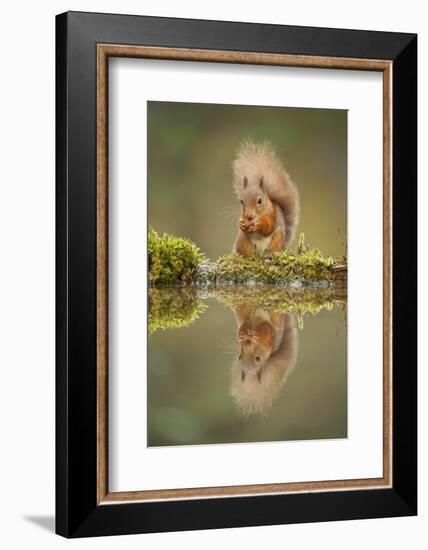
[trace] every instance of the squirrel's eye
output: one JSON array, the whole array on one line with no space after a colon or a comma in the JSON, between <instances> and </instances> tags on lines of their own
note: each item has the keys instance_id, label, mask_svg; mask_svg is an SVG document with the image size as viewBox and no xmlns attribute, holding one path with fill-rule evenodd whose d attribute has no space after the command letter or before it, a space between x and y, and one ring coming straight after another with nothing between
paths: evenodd
<instances>
[{"instance_id":1,"label":"squirrel's eye","mask_svg":"<svg viewBox=\"0 0 428 550\"><path fill-rule=\"evenodd\" d=\"M259 205L262 204L262 199L260 196L257 201L257 202Z\"/></svg>"},{"instance_id":2,"label":"squirrel's eye","mask_svg":"<svg viewBox=\"0 0 428 550\"><path fill-rule=\"evenodd\" d=\"M255 360L258 364L260 362L260 358L261 357L257 356L256 355Z\"/></svg>"},{"instance_id":3,"label":"squirrel's eye","mask_svg":"<svg viewBox=\"0 0 428 550\"><path fill-rule=\"evenodd\" d=\"M243 204L243 200L240 200L241 204L242 206Z\"/></svg>"}]
</instances>

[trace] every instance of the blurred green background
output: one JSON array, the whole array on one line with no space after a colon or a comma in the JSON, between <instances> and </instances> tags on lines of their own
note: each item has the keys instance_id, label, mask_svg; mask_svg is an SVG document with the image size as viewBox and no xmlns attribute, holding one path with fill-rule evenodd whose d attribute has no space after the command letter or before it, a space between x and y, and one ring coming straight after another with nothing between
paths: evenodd
<instances>
[{"instance_id":1,"label":"blurred green background","mask_svg":"<svg viewBox=\"0 0 428 550\"><path fill-rule=\"evenodd\" d=\"M257 141L269 140L274 144L287 170L299 189L301 201L301 217L298 233L304 232L307 244L319 247L324 254L342 256L345 252L347 220L346 204L347 198L347 112L343 110L312 109L157 102L148 102L148 223L161 233L166 232L191 239L212 259L231 251L237 232L239 206L232 190L231 164L241 139L250 139ZM236 212L229 209L236 206Z\"/></svg>"}]
</instances>

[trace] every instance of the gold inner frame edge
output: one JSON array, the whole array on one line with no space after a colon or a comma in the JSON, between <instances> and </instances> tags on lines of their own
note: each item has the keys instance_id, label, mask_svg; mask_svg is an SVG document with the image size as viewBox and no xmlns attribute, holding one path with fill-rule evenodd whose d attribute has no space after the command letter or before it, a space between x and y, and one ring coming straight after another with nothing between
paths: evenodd
<instances>
[{"instance_id":1,"label":"gold inner frame edge","mask_svg":"<svg viewBox=\"0 0 428 550\"><path fill-rule=\"evenodd\" d=\"M216 50L97 44L97 87L96 102L97 130L96 134L97 168L96 185L97 207L96 219L97 227L97 361L97 505L117 503L150 501L232 497L286 493L386 488L392 486L392 175L392 75L393 65L391 61L361 59ZM296 482L231 486L157 490L141 490L125 492L109 492L108 485L108 61L109 57L119 57L228 63L374 71L383 72L383 326L383 477L378 478Z\"/></svg>"}]
</instances>

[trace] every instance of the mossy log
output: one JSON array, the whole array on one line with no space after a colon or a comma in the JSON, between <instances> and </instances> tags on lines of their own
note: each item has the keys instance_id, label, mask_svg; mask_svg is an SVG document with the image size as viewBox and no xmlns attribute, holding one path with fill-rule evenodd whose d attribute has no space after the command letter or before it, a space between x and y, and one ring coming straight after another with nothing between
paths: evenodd
<instances>
[{"instance_id":1,"label":"mossy log","mask_svg":"<svg viewBox=\"0 0 428 550\"><path fill-rule=\"evenodd\" d=\"M151 286L174 285L220 286L237 285L257 286L262 285L277 285L287 287L317 287L326 288L330 286L346 287L347 275L346 257L341 260L330 256L324 256L318 249L307 247L304 242L304 234L300 235L297 247L293 250L285 250L278 252L267 252L263 256L255 255L244 258L235 252L221 257L216 261L209 261L196 245L187 239L166 235L160 236L150 228L148 249L149 253L149 282Z\"/></svg>"}]
</instances>

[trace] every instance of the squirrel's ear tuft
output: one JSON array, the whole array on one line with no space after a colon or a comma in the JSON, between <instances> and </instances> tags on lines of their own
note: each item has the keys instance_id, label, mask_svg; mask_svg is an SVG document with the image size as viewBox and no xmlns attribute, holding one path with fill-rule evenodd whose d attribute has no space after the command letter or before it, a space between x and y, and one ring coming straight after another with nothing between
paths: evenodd
<instances>
[{"instance_id":1,"label":"squirrel's ear tuft","mask_svg":"<svg viewBox=\"0 0 428 550\"><path fill-rule=\"evenodd\" d=\"M263 175L260 180L259 185L261 189L264 193L265 190L264 177Z\"/></svg>"},{"instance_id":2,"label":"squirrel's ear tuft","mask_svg":"<svg viewBox=\"0 0 428 550\"><path fill-rule=\"evenodd\" d=\"M246 176L244 178L243 186L244 190L246 188L248 184L248 180Z\"/></svg>"}]
</instances>

